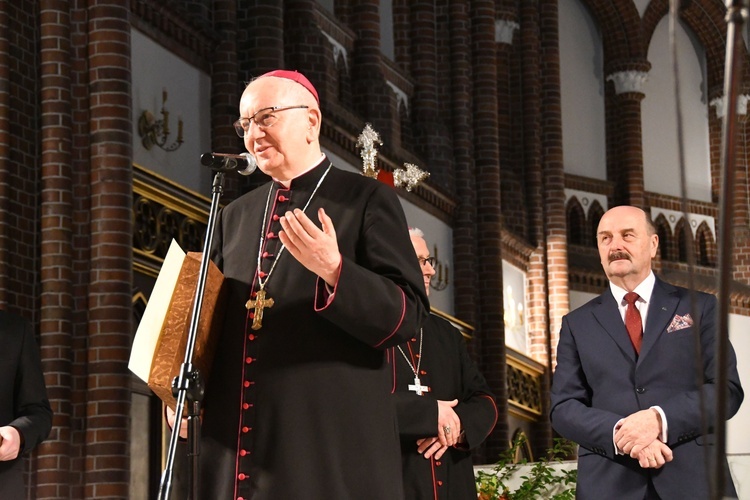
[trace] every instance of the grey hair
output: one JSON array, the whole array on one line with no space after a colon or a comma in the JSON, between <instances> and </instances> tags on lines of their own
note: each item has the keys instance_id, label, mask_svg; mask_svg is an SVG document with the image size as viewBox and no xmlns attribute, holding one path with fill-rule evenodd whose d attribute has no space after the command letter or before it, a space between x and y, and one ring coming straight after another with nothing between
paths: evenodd
<instances>
[{"instance_id":1,"label":"grey hair","mask_svg":"<svg viewBox=\"0 0 750 500\"><path fill-rule=\"evenodd\" d=\"M424 238L424 232L420 229L416 227L409 227L409 233L410 237L415 237Z\"/></svg>"}]
</instances>

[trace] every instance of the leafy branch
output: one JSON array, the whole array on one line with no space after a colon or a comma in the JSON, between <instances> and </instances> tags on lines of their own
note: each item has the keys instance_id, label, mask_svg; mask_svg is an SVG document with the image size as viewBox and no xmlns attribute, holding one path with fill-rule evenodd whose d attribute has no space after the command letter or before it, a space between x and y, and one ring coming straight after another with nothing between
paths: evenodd
<instances>
[{"instance_id":1,"label":"leafy branch","mask_svg":"<svg viewBox=\"0 0 750 500\"><path fill-rule=\"evenodd\" d=\"M565 458L571 455L575 449L575 444L560 438L555 438L553 447L547 450L546 456L535 462L528 464L526 458L517 463L515 459L518 452L525 444L526 438L522 435L514 441L511 447L500 455L498 462L494 466L491 472L477 471L476 482L480 500L536 500L542 498L547 498L551 500L574 500L577 469L567 470L556 468L554 464L561 464ZM531 465L527 474L519 477L524 481L516 488L512 490L507 484L523 465ZM563 489L557 493L549 493L553 489Z\"/></svg>"}]
</instances>

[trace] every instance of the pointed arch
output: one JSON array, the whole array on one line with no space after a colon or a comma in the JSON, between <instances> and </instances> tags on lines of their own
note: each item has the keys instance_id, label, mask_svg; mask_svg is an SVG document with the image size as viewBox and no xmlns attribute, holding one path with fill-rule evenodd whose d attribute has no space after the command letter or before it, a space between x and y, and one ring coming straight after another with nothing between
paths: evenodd
<instances>
[{"instance_id":1,"label":"pointed arch","mask_svg":"<svg viewBox=\"0 0 750 500\"><path fill-rule=\"evenodd\" d=\"M687 224L684 217L677 222L674 232L675 244L677 251L676 258L676 262L687 263L688 258L688 241L692 243L692 233L688 223Z\"/></svg>"},{"instance_id":2,"label":"pointed arch","mask_svg":"<svg viewBox=\"0 0 750 500\"><path fill-rule=\"evenodd\" d=\"M589 208L588 217L588 226L589 236L586 243L587 246L597 247L597 234L599 223L605 212L605 210L597 200L594 200Z\"/></svg>"},{"instance_id":3,"label":"pointed arch","mask_svg":"<svg viewBox=\"0 0 750 500\"><path fill-rule=\"evenodd\" d=\"M573 196L568 201L566 208L567 236L569 244L581 245L585 245L586 233L586 220L585 213L577 197Z\"/></svg>"},{"instance_id":4,"label":"pointed arch","mask_svg":"<svg viewBox=\"0 0 750 500\"><path fill-rule=\"evenodd\" d=\"M670 226L664 214L659 214L653 222L659 239L659 254L662 261L667 261L672 260L672 256L674 255L674 243Z\"/></svg>"},{"instance_id":5,"label":"pointed arch","mask_svg":"<svg viewBox=\"0 0 750 500\"><path fill-rule=\"evenodd\" d=\"M703 221L696 230L696 243L697 263L702 266L712 267L716 267L716 258L717 254L716 243L712 232L707 223Z\"/></svg>"}]
</instances>

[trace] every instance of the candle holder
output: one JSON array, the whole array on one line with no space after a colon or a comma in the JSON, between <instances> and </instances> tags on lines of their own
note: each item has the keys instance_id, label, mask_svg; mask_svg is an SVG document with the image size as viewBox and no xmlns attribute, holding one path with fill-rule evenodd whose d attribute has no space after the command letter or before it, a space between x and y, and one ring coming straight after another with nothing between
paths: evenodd
<instances>
[{"instance_id":1,"label":"candle holder","mask_svg":"<svg viewBox=\"0 0 750 500\"><path fill-rule=\"evenodd\" d=\"M146 150L150 150L154 145L168 152L177 150L183 144L183 122L181 118L178 119L178 128L177 137L175 141L168 145L169 137L171 132L169 126L169 112L165 106L168 94L165 88L162 95L161 119L157 120L152 112L144 110L139 119L138 126L139 135Z\"/></svg>"},{"instance_id":2,"label":"candle holder","mask_svg":"<svg viewBox=\"0 0 750 500\"><path fill-rule=\"evenodd\" d=\"M438 291L444 290L449 285L449 267L447 263L441 262L438 256L438 249L437 245L434 245L432 255L435 259L435 263L433 267L436 272L432 277L430 281L430 287Z\"/></svg>"}]
</instances>

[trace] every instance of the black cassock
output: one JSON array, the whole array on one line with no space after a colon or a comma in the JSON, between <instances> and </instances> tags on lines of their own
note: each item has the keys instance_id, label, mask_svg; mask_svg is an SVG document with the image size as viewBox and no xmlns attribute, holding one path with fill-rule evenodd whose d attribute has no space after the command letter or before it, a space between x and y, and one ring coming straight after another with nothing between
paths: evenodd
<instances>
[{"instance_id":1,"label":"black cassock","mask_svg":"<svg viewBox=\"0 0 750 500\"><path fill-rule=\"evenodd\" d=\"M400 347L412 364L411 368L398 348L389 349L389 361L393 366L398 419L400 431L405 495L406 499L473 499L477 497L470 450L480 445L494 428L498 415L494 397L485 379L469 356L461 333L447 321L431 314L423 326L421 362L419 366L420 384L430 390L421 396L407 387L415 385L413 369L417 367L420 339L419 330L410 341ZM417 439L437 436L437 400L449 401L458 398L458 405L453 408L459 416L466 439L465 443L449 448L439 460L425 458L417 452Z\"/></svg>"},{"instance_id":2,"label":"black cassock","mask_svg":"<svg viewBox=\"0 0 750 500\"><path fill-rule=\"evenodd\" d=\"M0 310L0 427L9 425L14 427L23 435L24 445L16 459L7 461L0 461L0 499L19 499L26 498L26 490L23 477L24 468L22 455L35 447L47 437L52 426L52 411L49 403L41 365L40 354L31 325L19 316Z\"/></svg>"},{"instance_id":3,"label":"black cassock","mask_svg":"<svg viewBox=\"0 0 750 500\"><path fill-rule=\"evenodd\" d=\"M219 215L212 256L225 275L228 294L225 320L207 388L203 416L200 465L201 499L388 499L401 498L399 448L394 405L390 395L391 379L384 353L387 348L409 339L429 312L419 266L410 241L404 215L394 189L372 179L332 167L326 158L321 164L291 182L290 190L272 181L230 203ZM302 266L286 249L273 266L280 249L278 217L295 208L303 208L325 174L305 213L319 226L317 211L321 206L332 219L343 260L331 302L323 281ZM267 297L274 300L273 306L264 310L261 329L255 331L245 302L259 289L256 268L264 212L266 216L261 264Z\"/></svg>"}]
</instances>

